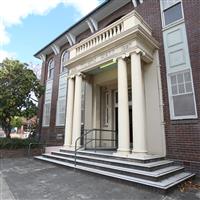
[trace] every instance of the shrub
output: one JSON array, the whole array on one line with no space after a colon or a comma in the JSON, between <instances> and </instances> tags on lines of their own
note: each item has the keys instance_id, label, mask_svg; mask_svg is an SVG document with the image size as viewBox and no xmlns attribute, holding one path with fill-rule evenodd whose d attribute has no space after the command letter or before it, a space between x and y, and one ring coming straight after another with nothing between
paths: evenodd
<instances>
[{"instance_id":1,"label":"shrub","mask_svg":"<svg viewBox=\"0 0 200 200\"><path fill-rule=\"evenodd\" d=\"M28 148L29 144L31 143L38 144L38 142L32 139L24 139L26 140L15 138L0 138L0 149L23 149ZM31 148L39 147L38 146L38 145L32 145Z\"/></svg>"}]
</instances>

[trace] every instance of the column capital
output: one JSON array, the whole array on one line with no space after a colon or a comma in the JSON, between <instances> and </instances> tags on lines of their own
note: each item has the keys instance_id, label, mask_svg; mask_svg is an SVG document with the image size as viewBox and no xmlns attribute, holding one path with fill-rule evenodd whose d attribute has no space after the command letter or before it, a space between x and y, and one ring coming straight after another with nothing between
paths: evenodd
<instances>
[{"instance_id":1,"label":"column capital","mask_svg":"<svg viewBox=\"0 0 200 200\"><path fill-rule=\"evenodd\" d=\"M83 78L87 77L86 76L86 75L80 72L77 73L73 76L79 76Z\"/></svg>"},{"instance_id":2,"label":"column capital","mask_svg":"<svg viewBox=\"0 0 200 200\"><path fill-rule=\"evenodd\" d=\"M75 75L69 75L68 77L67 75L67 79L74 79Z\"/></svg>"},{"instance_id":3,"label":"column capital","mask_svg":"<svg viewBox=\"0 0 200 200\"><path fill-rule=\"evenodd\" d=\"M138 54L142 56L145 56L146 53L141 49L140 48L136 48L133 52L130 53L130 55L134 54Z\"/></svg>"},{"instance_id":4,"label":"column capital","mask_svg":"<svg viewBox=\"0 0 200 200\"><path fill-rule=\"evenodd\" d=\"M125 53L125 54L120 55L112 60L115 62L119 60L119 59L123 59L123 60L131 55L129 53Z\"/></svg>"}]
</instances>

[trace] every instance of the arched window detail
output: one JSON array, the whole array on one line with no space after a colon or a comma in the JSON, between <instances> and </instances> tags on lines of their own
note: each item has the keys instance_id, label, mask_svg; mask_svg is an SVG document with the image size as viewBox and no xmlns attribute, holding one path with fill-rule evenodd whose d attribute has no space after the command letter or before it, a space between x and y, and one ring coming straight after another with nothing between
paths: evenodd
<instances>
[{"instance_id":1,"label":"arched window detail","mask_svg":"<svg viewBox=\"0 0 200 200\"><path fill-rule=\"evenodd\" d=\"M69 59L69 52L66 50L65 50L62 55L61 58L61 68L60 73L62 73L67 71L67 69L68 68L64 67L65 61L66 63Z\"/></svg>"},{"instance_id":2,"label":"arched window detail","mask_svg":"<svg viewBox=\"0 0 200 200\"><path fill-rule=\"evenodd\" d=\"M48 64L48 79L53 79L54 71L54 61L55 60L51 59Z\"/></svg>"}]
</instances>

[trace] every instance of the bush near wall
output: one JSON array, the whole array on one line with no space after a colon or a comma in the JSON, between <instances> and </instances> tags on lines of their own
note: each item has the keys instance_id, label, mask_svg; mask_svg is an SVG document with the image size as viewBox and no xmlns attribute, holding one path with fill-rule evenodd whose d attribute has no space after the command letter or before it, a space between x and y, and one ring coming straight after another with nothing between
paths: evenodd
<instances>
[{"instance_id":1,"label":"bush near wall","mask_svg":"<svg viewBox=\"0 0 200 200\"><path fill-rule=\"evenodd\" d=\"M4 138L0 138L0 159L5 158L15 158L26 157L30 157L40 155L43 153L44 153L44 147L41 145L36 145L39 144L36 140L30 139L24 139L26 140L20 139L16 139L18 138L12 139ZM31 150L32 151L28 152L28 148L30 143L33 143L36 144L31 146Z\"/></svg>"},{"instance_id":2,"label":"bush near wall","mask_svg":"<svg viewBox=\"0 0 200 200\"><path fill-rule=\"evenodd\" d=\"M24 139L12 138L13 139L7 138L0 138L0 149L11 149L9 150L13 149L11 150L16 149L28 149L29 144L31 143L35 143L37 144L38 142L32 139L26 139L22 140ZM38 145L33 145L30 147L34 148L38 147Z\"/></svg>"}]
</instances>

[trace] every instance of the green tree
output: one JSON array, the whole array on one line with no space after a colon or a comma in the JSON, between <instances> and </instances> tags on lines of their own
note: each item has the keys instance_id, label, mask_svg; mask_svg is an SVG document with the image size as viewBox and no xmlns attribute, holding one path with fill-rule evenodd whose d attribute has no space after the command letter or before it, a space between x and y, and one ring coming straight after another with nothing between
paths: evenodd
<instances>
[{"instance_id":1,"label":"green tree","mask_svg":"<svg viewBox=\"0 0 200 200\"><path fill-rule=\"evenodd\" d=\"M11 122L12 129L14 127L20 128L22 126L23 118L21 117L14 116L16 117L12 117Z\"/></svg>"},{"instance_id":2,"label":"green tree","mask_svg":"<svg viewBox=\"0 0 200 200\"><path fill-rule=\"evenodd\" d=\"M11 121L16 116L30 118L37 114L37 104L38 98L40 98L44 91L43 87L32 70L28 69L28 65L17 60L5 59L0 65L0 124L5 132L7 137L10 137L10 134L12 126ZM35 98L32 97L35 96Z\"/></svg>"}]
</instances>

